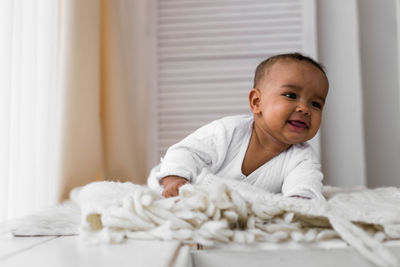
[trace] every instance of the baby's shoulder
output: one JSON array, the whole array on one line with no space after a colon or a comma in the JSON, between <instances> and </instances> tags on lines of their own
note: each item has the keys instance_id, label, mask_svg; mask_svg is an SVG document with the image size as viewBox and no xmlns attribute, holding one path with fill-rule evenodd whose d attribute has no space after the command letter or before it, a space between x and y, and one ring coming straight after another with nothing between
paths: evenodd
<instances>
[{"instance_id":1,"label":"baby's shoulder","mask_svg":"<svg viewBox=\"0 0 400 267\"><path fill-rule=\"evenodd\" d=\"M313 150L311 145L307 142L303 142L303 143L296 144L291 147L294 151L306 151Z\"/></svg>"},{"instance_id":2,"label":"baby's shoulder","mask_svg":"<svg viewBox=\"0 0 400 267\"><path fill-rule=\"evenodd\" d=\"M253 119L253 117L248 115L237 115L235 116L229 116L218 119L211 122L207 124L200 128L196 131L194 133L197 137L202 136L206 136L219 139L224 139L228 142L234 138L239 138L244 136L251 130Z\"/></svg>"},{"instance_id":3,"label":"baby's shoulder","mask_svg":"<svg viewBox=\"0 0 400 267\"><path fill-rule=\"evenodd\" d=\"M300 160L305 159L307 159L318 162L319 161L316 153L310 144L306 142L298 144L296 144L291 146L291 148L287 150L287 153L290 158L296 158Z\"/></svg>"},{"instance_id":4,"label":"baby's shoulder","mask_svg":"<svg viewBox=\"0 0 400 267\"><path fill-rule=\"evenodd\" d=\"M235 116L229 116L218 119L211 122L201 127L191 134L191 135L198 137L226 138L230 139L232 136L236 136L238 133L245 132L250 128L249 125L252 125L253 118L248 115L237 115Z\"/></svg>"},{"instance_id":5,"label":"baby's shoulder","mask_svg":"<svg viewBox=\"0 0 400 267\"><path fill-rule=\"evenodd\" d=\"M217 120L220 124L227 128L233 128L231 129L238 128L242 128L248 126L252 124L254 120L252 115L244 114L246 115L241 115L227 116Z\"/></svg>"}]
</instances>

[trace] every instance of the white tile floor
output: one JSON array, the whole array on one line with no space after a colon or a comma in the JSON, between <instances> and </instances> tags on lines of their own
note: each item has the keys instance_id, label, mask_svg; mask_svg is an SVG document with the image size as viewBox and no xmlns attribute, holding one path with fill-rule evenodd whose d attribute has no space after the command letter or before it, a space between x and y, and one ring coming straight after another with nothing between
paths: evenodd
<instances>
[{"instance_id":1,"label":"white tile floor","mask_svg":"<svg viewBox=\"0 0 400 267\"><path fill-rule=\"evenodd\" d=\"M331 240L318 243L303 244L295 243L286 243L280 244L268 243L245 247L236 245L226 246L217 249L207 250L192 251L191 255L192 259L192 263L194 267L214 267L221 266L238 267L267 266L290 267L363 267L377 267L368 261L352 248L344 242L340 240ZM394 255L400 255L400 240L396 241L390 241L385 244Z\"/></svg>"},{"instance_id":2,"label":"white tile floor","mask_svg":"<svg viewBox=\"0 0 400 267\"><path fill-rule=\"evenodd\" d=\"M129 240L122 244L89 246L81 241L78 236L65 236L61 237L18 237L10 238L4 237L0 238L0 267L17 267L21 266L44 267L73 266L71 267L89 266L104 267L113 266L117 267L134 266L153 267L163 266L186 267L188 259L178 253L190 254L188 250L181 249L180 243L175 241L167 242L136 240Z\"/></svg>"},{"instance_id":3,"label":"white tile floor","mask_svg":"<svg viewBox=\"0 0 400 267\"><path fill-rule=\"evenodd\" d=\"M262 244L255 246L223 245L219 248L210 250L192 250L176 241L167 242L136 240L128 240L122 244L88 246L77 236L49 237L16 237L12 238L3 236L0 240L0 267L34 266L47 267L71 266L75 267L88 266L104 267L109 266L122 267L126 266L145 267L170 267L206 267L227 266L231 267L270 266L284 267L289 266L303 267L322 266L333 267L360 266L365 267L374 266L342 241L334 241L317 244L301 245L297 243L275 244ZM391 241L386 244L395 255L400 255L400 240L398 241Z\"/></svg>"}]
</instances>

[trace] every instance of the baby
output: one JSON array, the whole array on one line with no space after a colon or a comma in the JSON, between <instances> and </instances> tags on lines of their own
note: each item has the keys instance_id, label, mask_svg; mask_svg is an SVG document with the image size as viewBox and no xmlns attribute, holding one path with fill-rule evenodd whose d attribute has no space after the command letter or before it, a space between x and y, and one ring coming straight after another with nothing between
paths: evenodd
<instances>
[{"instance_id":1,"label":"baby","mask_svg":"<svg viewBox=\"0 0 400 267\"><path fill-rule=\"evenodd\" d=\"M314 137L320 127L323 107L327 96L329 85L327 77L321 65L310 58L297 53L272 56L259 64L256 70L254 81L254 87L249 94L249 102L252 115L245 115L226 117L212 122L202 127L168 149L162 162L152 170L148 183L150 187L162 187L162 193L165 198L179 195L179 187L188 182L196 184L204 167L217 176L247 182L270 192L281 193L285 196L307 198L323 198L321 193L323 176L320 170L320 165L316 156L307 141Z\"/></svg>"}]
</instances>

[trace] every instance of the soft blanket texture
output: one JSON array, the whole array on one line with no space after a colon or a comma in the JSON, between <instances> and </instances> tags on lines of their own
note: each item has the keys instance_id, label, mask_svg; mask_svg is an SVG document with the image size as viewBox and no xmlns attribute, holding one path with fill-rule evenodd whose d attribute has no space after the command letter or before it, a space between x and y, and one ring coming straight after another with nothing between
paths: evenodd
<instances>
[{"instance_id":1,"label":"soft blanket texture","mask_svg":"<svg viewBox=\"0 0 400 267\"><path fill-rule=\"evenodd\" d=\"M341 238L351 245L364 257L379 266L398 266L396 258L382 245L382 241L389 239L398 239L400 235L400 188L382 188L371 190L348 190L324 186L324 195L328 200L309 200L285 197L280 194L271 194L248 184L219 178L207 174L202 184L182 186L179 198L163 199L159 193L146 187L129 183L101 182L92 183L82 188L76 188L71 193L71 200L55 207L8 224L1 232L11 232L16 236L59 235L72 235L81 233L83 240L94 243L105 242L121 242L126 238L172 240L179 240L189 244L196 243L211 247L226 242L246 244L260 242L284 242L288 241L311 242L333 238Z\"/></svg>"},{"instance_id":2,"label":"soft blanket texture","mask_svg":"<svg viewBox=\"0 0 400 267\"><path fill-rule=\"evenodd\" d=\"M379 266L398 266L396 258L380 243L386 239L400 238L400 190L396 188L383 188L356 192L335 194L329 199L329 194L333 190L327 190L328 200L310 200L284 197L280 194L271 194L248 184L207 175L202 184L196 185L188 184L180 188L180 197L166 199L162 198L159 193L146 187L129 183L101 182L92 183L84 187L78 195L82 213L81 222L81 236L89 242L120 242L125 238L172 240L178 240L188 243L196 243L206 246L211 246L217 242L251 243L256 242L282 242L292 240L300 242L309 242L340 237L355 248L364 257Z\"/></svg>"}]
</instances>

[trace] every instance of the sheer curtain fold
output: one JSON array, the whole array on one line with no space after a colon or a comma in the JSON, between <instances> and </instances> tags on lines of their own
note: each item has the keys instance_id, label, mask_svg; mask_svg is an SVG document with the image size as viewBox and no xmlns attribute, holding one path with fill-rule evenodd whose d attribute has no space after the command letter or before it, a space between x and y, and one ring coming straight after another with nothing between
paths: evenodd
<instances>
[{"instance_id":1,"label":"sheer curtain fold","mask_svg":"<svg viewBox=\"0 0 400 267\"><path fill-rule=\"evenodd\" d=\"M95 180L100 171L103 179L110 179L140 183L144 183L147 175L147 122L148 69L146 65L148 54L146 42L149 38L146 33L147 18L140 14L147 14L147 1L125 1L93 0L87 1L69 0L61 2L59 85L63 95L62 127L61 157L59 161L60 179L60 198L65 199L72 188Z\"/></svg>"},{"instance_id":2,"label":"sheer curtain fold","mask_svg":"<svg viewBox=\"0 0 400 267\"><path fill-rule=\"evenodd\" d=\"M0 123L1 127L0 136L0 181L1 185L0 202L0 220L21 216L55 202L54 189L51 177L54 169L54 152L51 148L55 146L54 114L53 104L57 93L55 89L56 50L57 36L57 4L50 0L14 1L5 0L0 2Z\"/></svg>"},{"instance_id":3,"label":"sheer curtain fold","mask_svg":"<svg viewBox=\"0 0 400 267\"><path fill-rule=\"evenodd\" d=\"M0 2L0 197L0 221L23 216L67 198L70 190L75 187L84 185L97 179L115 179L140 183L145 182L147 174L147 117L148 73L147 62L149 37L146 30L148 1L111 0L28 0L5 0Z\"/></svg>"},{"instance_id":4,"label":"sheer curtain fold","mask_svg":"<svg viewBox=\"0 0 400 267\"><path fill-rule=\"evenodd\" d=\"M61 143L58 163L60 198L67 198L69 192L73 187L87 183L94 180L98 171L101 167L102 161L101 136L100 101L100 31L99 27L100 13L100 8L97 0L83 1L73 1L60 1L59 51L58 78L58 86L61 92L60 105L61 103L60 131Z\"/></svg>"},{"instance_id":5,"label":"sheer curtain fold","mask_svg":"<svg viewBox=\"0 0 400 267\"><path fill-rule=\"evenodd\" d=\"M150 74L147 62L149 57L149 37L146 30L148 20L147 15L148 1L117 1L101 0L102 15L101 24L101 42L102 46L101 53L101 84L102 98L101 107L104 161L104 178L109 179L128 180L140 183L145 183L147 168L146 162L147 156L147 122L148 118L147 114L149 89L148 79Z\"/></svg>"}]
</instances>

